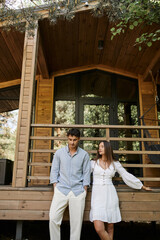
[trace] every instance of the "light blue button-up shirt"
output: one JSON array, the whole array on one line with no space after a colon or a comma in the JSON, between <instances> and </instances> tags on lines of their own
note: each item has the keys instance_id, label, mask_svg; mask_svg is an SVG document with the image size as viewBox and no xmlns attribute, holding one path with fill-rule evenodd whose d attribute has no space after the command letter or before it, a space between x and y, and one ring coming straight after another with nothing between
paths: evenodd
<instances>
[{"instance_id":1,"label":"light blue button-up shirt","mask_svg":"<svg viewBox=\"0 0 160 240\"><path fill-rule=\"evenodd\" d=\"M62 193L66 195L71 191L77 196L83 192L84 192L84 186L86 186L90 184L90 174L91 168L90 161L88 153L84 150L82 148L78 147L76 152L71 156L70 152L69 151L68 145L58 150L57 150L54 156L52 163L50 178L50 183L57 183L56 186Z\"/></svg>"}]
</instances>

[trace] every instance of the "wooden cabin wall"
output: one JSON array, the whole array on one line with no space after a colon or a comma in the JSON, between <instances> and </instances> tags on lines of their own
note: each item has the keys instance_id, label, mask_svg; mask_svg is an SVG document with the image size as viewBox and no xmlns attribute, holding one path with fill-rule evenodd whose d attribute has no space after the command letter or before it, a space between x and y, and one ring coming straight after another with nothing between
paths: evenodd
<instances>
[{"instance_id":1,"label":"wooden cabin wall","mask_svg":"<svg viewBox=\"0 0 160 240\"><path fill-rule=\"evenodd\" d=\"M25 187L26 185L27 166L28 162L28 154L29 144L30 128L32 108L32 98L35 80L36 61L37 57L38 34L38 32L36 28L34 32L34 37L28 35L27 31L25 35L23 58L22 72L21 81L21 86L19 106L19 113L17 130L17 134L15 154L14 170L13 175L13 179L12 183L13 187Z\"/></svg>"},{"instance_id":2,"label":"wooden cabin wall","mask_svg":"<svg viewBox=\"0 0 160 240\"><path fill-rule=\"evenodd\" d=\"M53 189L49 187L42 188L28 187L29 188L17 189L19 188L5 189L0 189L0 219L5 220L49 220L49 210L51 203L53 195ZM149 221L159 221L160 217L160 192L153 192L133 191L128 189L123 191L118 191L118 195L120 202L120 208L122 216L122 221L136 221L140 222ZM88 191L85 208L84 217L84 221L89 221L89 215L91 200L91 193L92 192ZM64 216L64 220L69 220L68 208Z\"/></svg>"},{"instance_id":3,"label":"wooden cabin wall","mask_svg":"<svg viewBox=\"0 0 160 240\"><path fill-rule=\"evenodd\" d=\"M148 82L146 82L141 78L143 77L139 77L139 90L140 108L140 115L142 116L149 108L155 104L155 98L154 87L152 81ZM145 125L149 125L147 126L153 125L155 126L159 123L156 121L149 120L152 119L157 120L157 107L156 105L146 114L145 115ZM159 177L160 175L160 169L156 169L150 168L151 169L145 168L143 170L143 176L146 177ZM150 130L151 137L155 137L155 138L159 137L159 131L157 130ZM146 185L158 187L160 186L160 182L145 182ZM145 155L142 157L143 163L148 164L152 163L151 162L147 155ZM143 148L144 150L144 146L142 146Z\"/></svg>"},{"instance_id":4,"label":"wooden cabin wall","mask_svg":"<svg viewBox=\"0 0 160 240\"><path fill-rule=\"evenodd\" d=\"M54 82L54 78L48 79L44 79L40 76L37 81L36 101L35 118L35 123L44 124L52 124L53 116L53 102ZM50 171L50 167L46 166L32 166L32 176L49 176ZM33 153L32 162L33 163L37 162L42 163L50 163L51 159L50 158L50 153ZM51 141L49 140L34 140L33 147L35 149L50 149L51 147ZM52 134L52 128L35 128L34 131L34 136L51 136ZM30 180L32 181L28 184L31 185L46 185L50 182L47 180Z\"/></svg>"}]
</instances>

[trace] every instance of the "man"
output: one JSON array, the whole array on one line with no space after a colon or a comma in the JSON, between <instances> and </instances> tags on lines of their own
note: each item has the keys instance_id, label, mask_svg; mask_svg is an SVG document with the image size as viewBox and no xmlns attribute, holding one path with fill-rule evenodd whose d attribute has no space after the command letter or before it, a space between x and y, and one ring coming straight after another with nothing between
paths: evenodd
<instances>
[{"instance_id":1,"label":"man","mask_svg":"<svg viewBox=\"0 0 160 240\"><path fill-rule=\"evenodd\" d=\"M80 138L80 131L74 128L69 130L67 134L68 140L68 145L56 151L53 159L50 177L50 183L52 183L54 187L54 194L50 209L50 234L51 240L60 240L60 227L65 209L69 205L70 227L70 240L78 240L80 239L83 216L85 204L85 199L87 192L87 187L90 183L90 162L88 153L79 147L78 146Z\"/></svg>"}]
</instances>

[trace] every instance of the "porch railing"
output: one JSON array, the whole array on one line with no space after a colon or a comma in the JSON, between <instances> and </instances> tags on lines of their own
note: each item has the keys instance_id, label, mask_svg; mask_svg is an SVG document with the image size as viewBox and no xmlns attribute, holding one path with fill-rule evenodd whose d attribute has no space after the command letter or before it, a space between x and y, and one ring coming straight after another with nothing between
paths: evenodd
<instances>
[{"instance_id":1,"label":"porch railing","mask_svg":"<svg viewBox=\"0 0 160 240\"><path fill-rule=\"evenodd\" d=\"M144 149L143 142L145 141L150 142L154 142L159 143L160 141L159 134L160 126L144 126L122 125L75 125L55 124L31 124L32 129L38 128L39 129L49 128L53 130L58 128L67 129L71 128L88 129L105 129L105 137L81 137L81 141L99 141L106 140L112 142L118 143L119 141L126 142L137 142L141 143L140 150L113 150L114 154L126 156L133 155L138 154L136 155L144 156L148 154L160 154L160 151L147 151ZM152 169L160 169L160 164L145 163L144 164L142 160L140 163L128 163L122 162L123 167L127 168L131 168ZM138 130L141 135L138 137L127 137L111 136L110 132L114 130ZM67 141L67 137L61 136L35 136L30 136L30 141L45 140L43 141L49 140L53 142L57 140L62 141ZM36 166L43 167L51 167L51 162L44 162L32 161L31 157L28 163L28 167L32 168ZM29 149L30 154L39 153L43 153L54 154L56 150L54 148L50 149L34 149L33 147ZM145 181L160 182L160 174L157 174L157 176L147 177L149 176L137 176L141 181ZM27 178L29 181L36 180L49 180L49 175L45 176L28 174ZM156 131L156 135L159 137L143 138L143 130L145 129L152 131ZM88 154L94 154L98 151L94 150L88 150ZM116 178L113 180L119 180L122 178ZM33 132L35 131L30 131Z\"/></svg>"}]
</instances>

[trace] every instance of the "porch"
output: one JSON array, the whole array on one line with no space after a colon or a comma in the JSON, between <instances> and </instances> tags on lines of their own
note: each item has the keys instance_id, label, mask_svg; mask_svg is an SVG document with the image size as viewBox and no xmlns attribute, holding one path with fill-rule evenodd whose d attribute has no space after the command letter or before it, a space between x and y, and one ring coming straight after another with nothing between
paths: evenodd
<instances>
[{"instance_id":1,"label":"porch","mask_svg":"<svg viewBox=\"0 0 160 240\"><path fill-rule=\"evenodd\" d=\"M117 190L120 201L120 207L123 221L139 221L137 222L159 221L160 217L160 168L160 164L152 164L147 155L147 154L156 155L160 154L160 151L146 151L143 145L144 141L153 141L156 143L160 141L159 132L160 126L154 126L102 125L75 125L41 124L31 124L31 128L38 130L36 131L31 131L29 155L26 168L23 165L21 161L15 162L16 170L18 173L18 180L25 179L25 187L0 186L0 219L7 220L49 220L49 210L53 194L53 188L49 183L49 175L51 164L52 155L56 150L56 140L61 145L66 144L67 139L64 135L63 129L74 127L80 128L83 134L85 129L94 130L104 130L105 134L104 137L88 137L87 135L81 138L83 148L94 146L91 150L86 149L92 158L96 152L98 142L104 140L110 141L115 148L119 142L130 143L141 143L137 149L132 148L131 150L123 149L114 149L114 153L117 157L121 156L122 164L131 173L136 169L140 169L134 172L139 179L147 185L151 186L153 190L152 192L148 192L130 189L122 182L120 177L116 177L113 179ZM89 216L91 193L91 186L88 191L84 216L84 221L89 221ZM50 136L41 136L41 130L44 129L47 133L47 129L54 129L54 134ZM146 129L152 131L152 138L144 138L141 132ZM64 220L68 220L68 211L65 212ZM61 135L57 136L57 128L61 131ZM123 136L119 130L127 131ZM136 129L138 137L133 136L133 129L135 134ZM113 136L113 130L120 134ZM134 156L136 155L141 156L138 160ZM38 145L31 143L37 141ZM127 135L130 131L130 135L128 138ZM34 147L39 145L39 147Z\"/></svg>"},{"instance_id":2,"label":"porch","mask_svg":"<svg viewBox=\"0 0 160 240\"><path fill-rule=\"evenodd\" d=\"M146 126L114 125L87 125L82 124L74 125L68 124L66 125L54 124L53 114L55 105L54 86L56 78L60 76L97 69L109 73L122 76L137 81L139 98L139 107L141 116L154 103L156 94L152 77L156 79L156 74L159 67L160 58L159 43L155 42L151 48L144 47L140 53L134 43L135 37L142 31L139 27L136 34L128 29L126 33L111 41L111 36L110 29L112 25L106 17L98 18L93 18L88 8L81 11L77 12L75 19L71 22L63 21L59 20L56 25L50 26L46 18L40 21L38 27L35 31L34 37L28 36L28 33L22 34L18 32L11 31L8 35L4 32L0 32L1 54L3 61L0 65L1 112L8 111L19 108L19 118L17 130L17 136L13 179L12 186L0 186L0 219L11 220L48 220L48 213L53 193L52 186L49 186L49 177L51 162L53 155L56 150L54 147L55 142L66 141L65 135L61 136L53 135L53 130L62 128L77 127L81 129L102 130L102 135L92 135L88 136L85 134L82 138L82 142L91 142L88 146L92 146L95 141L107 140L113 142L114 148L114 152L117 156L121 156L122 164L130 171L135 172L137 177L155 190L151 192L136 191L124 186L119 177L114 179L120 200L120 205L123 221L159 221L160 217L160 206L159 202L160 198L160 164L152 164L146 154L160 154L159 150L150 152L145 150L143 145L144 141L160 142L159 133L160 127L156 126L157 116L157 110L156 105L147 116ZM90 188L86 201L84 220L88 222L89 216L91 190ZM149 139L143 138L143 129L149 130L152 137ZM104 49L98 49L98 42L104 40ZM96 152L96 149L86 149L92 157ZM122 90L126 86L124 82L119 89L123 94ZM138 149L133 148L132 142L137 143ZM123 130L128 131L120 135L116 133ZM119 142L124 148L119 150ZM152 32L152 26L146 28ZM68 219L67 211L64 218ZM11 88L16 87L15 93ZM21 85L21 89L19 94L19 85ZM134 96L130 94L130 99ZM108 96L113 99L112 95Z\"/></svg>"}]
</instances>

